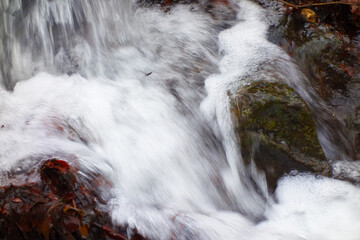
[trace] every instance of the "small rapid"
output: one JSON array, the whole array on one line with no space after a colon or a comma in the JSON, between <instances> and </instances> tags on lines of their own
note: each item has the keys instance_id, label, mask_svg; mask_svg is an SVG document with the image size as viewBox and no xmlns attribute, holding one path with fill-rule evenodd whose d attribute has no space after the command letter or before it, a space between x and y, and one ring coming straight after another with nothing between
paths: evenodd
<instances>
[{"instance_id":1,"label":"small rapid","mask_svg":"<svg viewBox=\"0 0 360 240\"><path fill-rule=\"evenodd\" d=\"M275 45L267 41L267 24L264 17L266 11L253 2L242 0L233 3L232 9L219 5L218 9L208 12L205 0L196 5L177 5L166 11L158 7L142 7L130 0L89 1L81 0L0 0L0 127L0 185L4 186L33 180L26 172L50 158L60 158L77 167L82 175L98 173L106 177L112 184L111 190L105 189L103 195L108 201L107 206L115 223L128 226L151 239L360 239L360 189L350 183L309 174L282 177L273 197L269 195L264 174L254 167L243 164L231 121L228 93L247 83L244 77L258 74L262 66L272 63L278 75L299 91L304 99L315 109L322 108L311 91L306 89L306 80L288 55ZM319 137L329 158L341 157L347 160L347 154L336 148L335 142L327 141L327 128L323 127Z\"/></svg>"}]
</instances>

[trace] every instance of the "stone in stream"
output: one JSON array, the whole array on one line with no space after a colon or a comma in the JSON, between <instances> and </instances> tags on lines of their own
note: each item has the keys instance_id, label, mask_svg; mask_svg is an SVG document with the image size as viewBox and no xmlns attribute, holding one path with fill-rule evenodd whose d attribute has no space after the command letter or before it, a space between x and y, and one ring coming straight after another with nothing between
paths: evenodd
<instances>
[{"instance_id":1,"label":"stone in stream","mask_svg":"<svg viewBox=\"0 0 360 240\"><path fill-rule=\"evenodd\" d=\"M360 114L356 114L360 106L360 20L359 7L354 5L327 5L329 6L313 7L312 9L316 14L318 19L314 23L304 20L301 16L301 9L291 9L285 6L278 9L273 9L279 16L278 21L273 21L268 36L269 40L280 46L290 54L303 72L308 78L320 97L323 99L329 109L339 122L346 124L347 132L350 142L347 142L343 148L348 148L349 156L352 160L356 160L360 159L360 128L357 122L360 122ZM339 140L339 144L344 141Z\"/></svg>"},{"instance_id":2,"label":"stone in stream","mask_svg":"<svg viewBox=\"0 0 360 240\"><path fill-rule=\"evenodd\" d=\"M306 104L293 89L281 83L261 81L256 81L247 86L240 88L231 98L231 109L235 125L235 130L240 143L241 151L244 162L248 165L252 160L256 163L257 168L265 172L269 188L273 191L276 186L277 181L284 173L289 173L293 170L317 173L327 176L331 175L331 169L326 159L321 146L318 140L315 124L310 111Z\"/></svg>"}]
</instances>

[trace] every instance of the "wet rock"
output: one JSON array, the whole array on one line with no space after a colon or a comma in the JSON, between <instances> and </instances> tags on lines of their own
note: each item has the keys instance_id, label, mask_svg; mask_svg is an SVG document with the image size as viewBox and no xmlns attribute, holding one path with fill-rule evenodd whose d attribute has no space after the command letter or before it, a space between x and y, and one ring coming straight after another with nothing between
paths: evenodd
<instances>
[{"instance_id":1,"label":"wet rock","mask_svg":"<svg viewBox=\"0 0 360 240\"><path fill-rule=\"evenodd\" d=\"M46 239L115 239L119 240L130 239L126 235L125 227L117 226L113 225L105 207L105 203L101 198L97 189L99 183L103 184L107 182L100 176L95 176L92 182L93 186L84 185L78 177L78 172L64 161L55 159L52 159L45 162L39 171L42 181L35 183L30 183L20 186L9 186L0 188L0 239L8 240L17 239Z\"/></svg>"},{"instance_id":2,"label":"wet rock","mask_svg":"<svg viewBox=\"0 0 360 240\"><path fill-rule=\"evenodd\" d=\"M306 23L298 33L292 26L288 26L287 38L291 40L296 45L290 50L292 55L312 81L320 96L331 105L335 105L334 100L334 96L338 93L346 96L347 92L356 81L355 79L359 69L357 63L359 59L356 53L357 50L351 45L351 41L348 36L341 34L332 27L328 25L315 25ZM301 37L295 37L299 33ZM295 20L292 24L296 24ZM290 29L293 29L293 33Z\"/></svg>"},{"instance_id":3,"label":"wet rock","mask_svg":"<svg viewBox=\"0 0 360 240\"><path fill-rule=\"evenodd\" d=\"M351 129L353 130L354 135L354 139L355 145L357 148L357 152L360 153L360 103L359 106L356 107L353 112L350 113L348 118L347 121L347 126Z\"/></svg>"},{"instance_id":4,"label":"wet rock","mask_svg":"<svg viewBox=\"0 0 360 240\"><path fill-rule=\"evenodd\" d=\"M308 171L321 174L327 176L331 174L331 169L324 155L322 148L319 143L317 136L315 124L313 120L312 115L304 101L300 98L294 90L284 84L271 82L258 81L240 89L236 94L231 97L231 101L232 111L236 128L236 133L240 142L242 155L246 164L249 164L253 160L258 168L265 172L267 181L271 190L275 189L277 180L284 174L295 170L300 172L304 171Z\"/></svg>"},{"instance_id":5,"label":"wet rock","mask_svg":"<svg viewBox=\"0 0 360 240\"><path fill-rule=\"evenodd\" d=\"M273 24L270 30L269 36L269 40L284 48L295 60L302 71L309 79L312 85L322 99L340 122L347 124L347 129L353 137L354 141L353 146L354 146L352 158L356 160L360 158L359 131L356 123L359 119L359 116L353 113L360 107L360 40L359 16L352 10L353 6L343 5L324 6L312 7L312 11L317 14L317 22L310 22L302 17L302 9L283 7L283 12L279 22Z\"/></svg>"}]
</instances>

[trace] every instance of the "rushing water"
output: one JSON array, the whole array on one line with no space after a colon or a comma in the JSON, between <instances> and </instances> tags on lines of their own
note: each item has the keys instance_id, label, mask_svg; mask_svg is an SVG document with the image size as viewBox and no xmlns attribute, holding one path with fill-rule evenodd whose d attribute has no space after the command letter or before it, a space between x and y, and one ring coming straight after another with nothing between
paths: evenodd
<instances>
[{"instance_id":1,"label":"rushing water","mask_svg":"<svg viewBox=\"0 0 360 240\"><path fill-rule=\"evenodd\" d=\"M266 40L267 25L263 19L265 11L255 4L244 0L237 2L232 11L222 6L210 13L204 10L206 2L195 5L180 5L167 12L162 9L139 7L130 0L87 1L83 0L0 0L0 56L1 66L0 84L0 139L1 185L25 181L23 173L50 157L58 157L78 166L84 175L91 172L101 173L113 183L108 204L115 222L137 228L140 233L153 239L360 239L360 190L349 183L307 175L289 176L280 180L274 197L268 195L264 176L253 167L247 168L243 166L234 135L229 113L227 92L243 84L241 79L257 70L265 63L276 63L279 76L290 77L289 84L297 88L305 99L315 108L314 94L305 90L305 81L289 57L277 47ZM326 142L326 131L319 131L328 157L348 157L330 142Z\"/></svg>"}]
</instances>

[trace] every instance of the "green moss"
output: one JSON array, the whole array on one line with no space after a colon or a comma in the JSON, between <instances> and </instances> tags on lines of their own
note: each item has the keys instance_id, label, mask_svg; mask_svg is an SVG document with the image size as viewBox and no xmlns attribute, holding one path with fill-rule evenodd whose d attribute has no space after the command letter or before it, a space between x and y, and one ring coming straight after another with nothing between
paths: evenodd
<instances>
[{"instance_id":1,"label":"green moss","mask_svg":"<svg viewBox=\"0 0 360 240\"><path fill-rule=\"evenodd\" d=\"M241 118L240 123L241 129L248 131L253 131L264 134L270 140L280 144L284 143L299 150L308 156L324 159L323 151L318 141L315 125L310 111L307 106L293 90L285 85L277 83L271 83L259 82L253 84L247 88L245 92L240 93L242 96L237 99L237 106L239 106L240 114Z\"/></svg>"},{"instance_id":2,"label":"green moss","mask_svg":"<svg viewBox=\"0 0 360 240\"><path fill-rule=\"evenodd\" d=\"M243 161L248 165L253 160L258 168L265 172L268 186L271 191L275 189L278 180L284 173L288 173L292 170L317 172L329 177L331 173L331 169L325 157L317 137L316 128L310 111L305 103L297 94L294 90L283 84L266 82L254 82L250 86L240 89L231 101L235 120L236 132L240 145L242 157Z\"/></svg>"}]
</instances>

